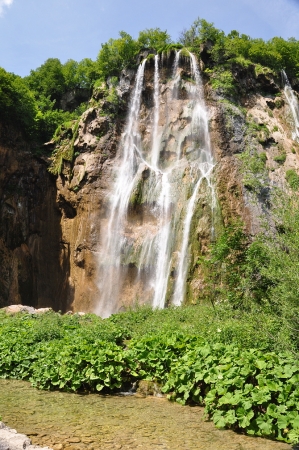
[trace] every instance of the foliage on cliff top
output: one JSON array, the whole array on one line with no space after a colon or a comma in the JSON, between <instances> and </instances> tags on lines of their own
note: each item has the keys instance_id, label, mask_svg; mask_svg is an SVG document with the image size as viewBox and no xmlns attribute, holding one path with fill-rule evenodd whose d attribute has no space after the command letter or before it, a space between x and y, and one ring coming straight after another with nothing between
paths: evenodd
<instances>
[{"instance_id":1,"label":"foliage on cliff top","mask_svg":"<svg viewBox=\"0 0 299 450\"><path fill-rule=\"evenodd\" d=\"M61 101L64 95L74 89L92 89L97 80L106 81L108 77L114 76L119 77L122 69L136 68L139 52L144 49L160 52L185 46L199 55L201 51L201 44L206 43L205 51L208 56L205 67L210 70L211 84L224 95L231 97L236 95L236 84L232 71L235 64L247 67L254 63L259 68L267 66L265 70L277 72L283 68L290 77L299 76L299 41L293 38L285 40L277 36L268 41L252 38L235 30L227 34L215 28L213 23L209 23L203 19L197 19L188 30L184 30L181 35L179 44L172 43L168 32L157 28L152 28L141 31L137 39L122 31L117 39L111 39L102 45L96 61L86 58L79 62L70 59L63 64L56 58L51 58L23 79L12 74L7 74L2 68L0 79L2 117L6 120L15 120L30 138L38 144L50 140L58 126L67 121L77 119L86 105L71 112L61 110Z\"/></svg>"},{"instance_id":2,"label":"foliage on cliff top","mask_svg":"<svg viewBox=\"0 0 299 450\"><path fill-rule=\"evenodd\" d=\"M158 51L171 43L171 39L167 31L163 31L158 28L152 28L141 31L137 40L134 39L127 33L121 30L119 39L110 39L107 43L103 44L97 58L97 65L99 77L105 79L109 76L119 76L121 71L124 69L134 69L137 65L137 56L142 49L149 49Z\"/></svg>"},{"instance_id":3,"label":"foliage on cliff top","mask_svg":"<svg viewBox=\"0 0 299 450\"><path fill-rule=\"evenodd\" d=\"M200 51L201 44L206 43L213 64L222 64L235 61L240 63L240 56L247 65L250 62L263 65L277 71L284 69L289 76L295 76L299 77L299 41L294 38L286 40L277 36L267 41L260 39L252 38L233 29L227 36L222 30L215 28L213 23L210 23L203 19L198 18L191 26L189 30L184 30L181 34L180 41L183 45L191 47L196 51Z\"/></svg>"},{"instance_id":4,"label":"foliage on cliff top","mask_svg":"<svg viewBox=\"0 0 299 450\"><path fill-rule=\"evenodd\" d=\"M12 123L17 127L19 127L26 133L27 137L33 134L35 127L35 120L37 113L37 109L34 97L32 93L28 88L22 78L11 73L6 72L4 69L0 68L0 112L1 120L5 123Z\"/></svg>"}]
</instances>

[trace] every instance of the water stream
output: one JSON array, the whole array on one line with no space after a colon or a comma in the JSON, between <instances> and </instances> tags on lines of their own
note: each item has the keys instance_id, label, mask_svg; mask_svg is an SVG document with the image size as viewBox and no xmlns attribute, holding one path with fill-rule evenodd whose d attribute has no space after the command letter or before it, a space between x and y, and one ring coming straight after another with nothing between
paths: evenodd
<instances>
[{"instance_id":1,"label":"water stream","mask_svg":"<svg viewBox=\"0 0 299 450\"><path fill-rule=\"evenodd\" d=\"M194 55L190 54L188 71L186 67L186 57L182 58L177 51L167 78L159 55L155 55L152 79L149 83L150 70L144 60L138 70L132 95L127 122L115 163L114 181L107 202L107 218L99 253L99 286L100 296L97 312L104 318L115 312L122 306L148 302L155 308L163 308L167 304L181 305L185 297L187 275L189 266L190 248L189 238L195 210L198 206L200 197L207 200L212 234L213 230L212 220L215 197L211 176L214 166L210 142L208 124L208 114L205 105L201 77L197 61Z\"/></svg>"},{"instance_id":2,"label":"water stream","mask_svg":"<svg viewBox=\"0 0 299 450\"><path fill-rule=\"evenodd\" d=\"M137 449L152 450L289 450L290 446L282 443L240 435L228 430L217 430L212 423L204 420L202 407L186 407L170 402L165 399L152 397L142 398L131 396L102 396L94 394L85 395L71 394L60 392L40 391L30 387L29 383L13 380L0 380L0 412L5 423L12 428L16 428L19 432L29 435L34 444L47 445L55 450L105 450L112 449L133 450Z\"/></svg>"},{"instance_id":3,"label":"water stream","mask_svg":"<svg viewBox=\"0 0 299 450\"><path fill-rule=\"evenodd\" d=\"M294 130L292 135L292 139L295 140L299 141L299 103L297 98L293 91L288 79L288 78L284 70L282 71L282 75L284 86L284 92L288 103L290 107L294 123Z\"/></svg>"}]
</instances>

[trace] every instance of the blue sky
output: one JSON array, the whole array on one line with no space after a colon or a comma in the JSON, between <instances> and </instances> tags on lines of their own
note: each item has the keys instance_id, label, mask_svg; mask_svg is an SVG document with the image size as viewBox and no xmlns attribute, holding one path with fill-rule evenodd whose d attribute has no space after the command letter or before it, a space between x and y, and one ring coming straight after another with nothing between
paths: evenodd
<instances>
[{"instance_id":1,"label":"blue sky","mask_svg":"<svg viewBox=\"0 0 299 450\"><path fill-rule=\"evenodd\" d=\"M280 36L284 38L293 37L299 40L299 0L130 0L0 0L0 66L11 72L24 76L29 74L30 69L35 69L50 57L58 57L63 63L70 58L78 61L86 57L95 59L103 43L110 38L117 38L119 31L124 30L136 38L142 29L159 27L163 30L167 30L175 41L183 29L188 28L197 17L204 18L226 32L236 29L253 37L268 39L274 36Z\"/></svg>"}]
</instances>

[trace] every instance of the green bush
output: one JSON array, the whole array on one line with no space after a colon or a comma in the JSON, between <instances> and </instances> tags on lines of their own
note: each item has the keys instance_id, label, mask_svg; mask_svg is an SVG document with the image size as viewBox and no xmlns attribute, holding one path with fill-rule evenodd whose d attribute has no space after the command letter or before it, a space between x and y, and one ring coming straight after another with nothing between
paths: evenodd
<instances>
[{"instance_id":1,"label":"green bush","mask_svg":"<svg viewBox=\"0 0 299 450\"><path fill-rule=\"evenodd\" d=\"M217 90L220 94L230 96L234 95L236 92L236 88L233 76L230 70L225 70L225 69L221 67L220 67L215 70L206 69L206 71L205 72L209 74L211 78L211 84L213 88L213 89Z\"/></svg>"},{"instance_id":2,"label":"green bush","mask_svg":"<svg viewBox=\"0 0 299 450\"><path fill-rule=\"evenodd\" d=\"M288 442L295 443L299 442L299 390L298 386L299 376L299 365L290 354L267 353L256 350L245 351L233 346L224 346L220 344L212 345L205 345L197 346L193 349L189 349L173 366L163 390L165 392L171 392L170 397L183 404L191 401L206 405L206 411L212 419L217 427L226 427L252 435L265 436Z\"/></svg>"},{"instance_id":3,"label":"green bush","mask_svg":"<svg viewBox=\"0 0 299 450\"><path fill-rule=\"evenodd\" d=\"M283 68L291 76L299 76L299 70L298 62L299 54L299 41L293 38L286 40L276 37L268 41L261 39L254 39L249 36L244 34L240 34L237 30L233 30L225 36L224 32L214 27L214 24L199 18L193 22L189 29L182 32L180 38L180 42L185 46L192 47L194 51L199 52L201 43L208 43L209 45L207 52L210 56L209 65L227 63L231 64L238 63L244 67L248 67L251 64L256 64L257 74L262 73L269 74L272 70L278 74Z\"/></svg>"},{"instance_id":4,"label":"green bush","mask_svg":"<svg viewBox=\"0 0 299 450\"><path fill-rule=\"evenodd\" d=\"M276 162L280 164L284 164L284 163L286 160L286 153L281 153L283 154L278 155L273 158L275 162Z\"/></svg>"},{"instance_id":5,"label":"green bush","mask_svg":"<svg viewBox=\"0 0 299 450\"><path fill-rule=\"evenodd\" d=\"M27 137L32 136L35 130L35 121L37 114L37 106L33 95L28 88L26 84L20 77L8 72L1 68L0 69L0 110L1 120L5 123L10 123L18 127L20 127Z\"/></svg>"},{"instance_id":6,"label":"green bush","mask_svg":"<svg viewBox=\"0 0 299 450\"><path fill-rule=\"evenodd\" d=\"M122 31L120 33L120 38L116 39L110 39L107 43L103 44L97 58L97 70L100 76L98 77L106 79L109 76L119 76L121 70L129 68L136 68L137 62L136 58L140 47L138 43L128 34Z\"/></svg>"},{"instance_id":7,"label":"green bush","mask_svg":"<svg viewBox=\"0 0 299 450\"><path fill-rule=\"evenodd\" d=\"M299 186L299 176L295 170L293 169L291 169L286 171L286 179L290 186L293 190L298 190Z\"/></svg>"},{"instance_id":8,"label":"green bush","mask_svg":"<svg viewBox=\"0 0 299 450\"><path fill-rule=\"evenodd\" d=\"M137 41L140 47L140 48L144 48L155 49L157 52L160 48L161 49L170 44L171 44L171 38L167 31L163 31L159 28L149 28L151 29L146 29L140 32Z\"/></svg>"},{"instance_id":9,"label":"green bush","mask_svg":"<svg viewBox=\"0 0 299 450\"><path fill-rule=\"evenodd\" d=\"M184 404L193 402L205 405L207 413L218 427L226 427L256 435L269 437L294 443L298 441L299 431L298 421L299 393L298 389L299 365L294 356L287 353L269 352L269 342L259 340L270 327L257 326L255 318L261 318L260 312L252 316L237 317L233 310L219 305L218 318L215 309L199 306L158 311L142 308L103 320L93 315L79 316L64 316L54 313L48 313L42 316L25 314L11 317L0 311L0 377L29 380L33 386L43 389L59 389L69 391L113 392L126 389L136 381L144 379L160 383L164 392L172 399ZM258 350L249 347L255 340L261 346ZM228 323L235 316L230 326L232 334L227 334ZM239 332L234 335L237 320L240 325ZM248 340L239 340L241 335L253 337ZM253 329L248 334L250 321ZM267 321L274 319L269 316Z\"/></svg>"}]
</instances>

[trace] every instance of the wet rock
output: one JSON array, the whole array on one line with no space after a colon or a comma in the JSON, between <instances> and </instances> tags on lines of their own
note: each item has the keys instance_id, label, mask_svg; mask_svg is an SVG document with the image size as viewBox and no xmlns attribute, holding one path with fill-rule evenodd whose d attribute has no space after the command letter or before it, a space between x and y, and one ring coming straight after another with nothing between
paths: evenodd
<instances>
[{"instance_id":1,"label":"wet rock","mask_svg":"<svg viewBox=\"0 0 299 450\"><path fill-rule=\"evenodd\" d=\"M161 391L161 386L155 382L146 380L140 380L138 384L137 392L137 396L143 397L152 396L159 397L163 397L163 395Z\"/></svg>"}]
</instances>

